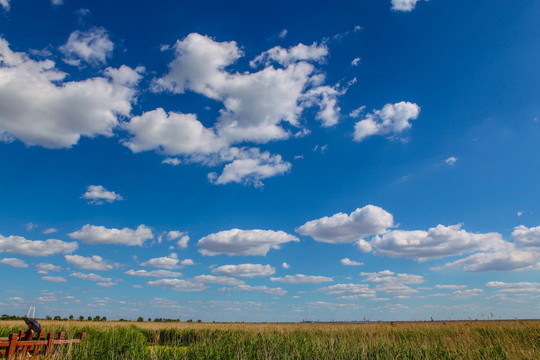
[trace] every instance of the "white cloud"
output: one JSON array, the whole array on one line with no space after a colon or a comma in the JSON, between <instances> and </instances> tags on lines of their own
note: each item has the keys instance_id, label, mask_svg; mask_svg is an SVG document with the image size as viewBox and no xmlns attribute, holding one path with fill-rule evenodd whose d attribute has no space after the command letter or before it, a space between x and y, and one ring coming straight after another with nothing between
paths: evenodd
<instances>
[{"instance_id":1,"label":"white cloud","mask_svg":"<svg viewBox=\"0 0 540 360\"><path fill-rule=\"evenodd\" d=\"M57 232L58 230L55 228L49 228L45 230L42 233L46 235Z\"/></svg>"},{"instance_id":2,"label":"white cloud","mask_svg":"<svg viewBox=\"0 0 540 360\"><path fill-rule=\"evenodd\" d=\"M460 299L467 299L474 296L478 296L485 291L481 289L468 289L466 290L457 290L452 293L454 295L453 298Z\"/></svg>"},{"instance_id":3,"label":"white cloud","mask_svg":"<svg viewBox=\"0 0 540 360\"><path fill-rule=\"evenodd\" d=\"M235 255L260 255L265 256L270 249L279 249L282 244L290 242L296 242L300 240L296 237L282 231L260 230L248 230L232 229L208 235L200 239L197 244L200 248L201 254L211 256L220 254Z\"/></svg>"},{"instance_id":4,"label":"white cloud","mask_svg":"<svg viewBox=\"0 0 540 360\"><path fill-rule=\"evenodd\" d=\"M491 288L515 289L539 288L540 288L540 283L523 282L515 283L508 283L500 281L491 281L486 284L486 287Z\"/></svg>"},{"instance_id":5,"label":"white cloud","mask_svg":"<svg viewBox=\"0 0 540 360\"><path fill-rule=\"evenodd\" d=\"M7 11L11 10L10 9L10 3L9 5L10 0L0 0L0 5Z\"/></svg>"},{"instance_id":6,"label":"white cloud","mask_svg":"<svg viewBox=\"0 0 540 360\"><path fill-rule=\"evenodd\" d=\"M253 264L241 264L237 265L224 265L211 270L212 274L223 275L233 277L247 277L251 278L256 277L263 277L273 275L276 269L269 265Z\"/></svg>"},{"instance_id":7,"label":"white cloud","mask_svg":"<svg viewBox=\"0 0 540 360\"><path fill-rule=\"evenodd\" d=\"M183 273L177 272L175 272L167 270L153 270L149 271L145 270L129 270L125 272L125 274L133 276L146 277L156 277L167 278L165 277L174 278L181 277Z\"/></svg>"},{"instance_id":8,"label":"white cloud","mask_svg":"<svg viewBox=\"0 0 540 360\"><path fill-rule=\"evenodd\" d=\"M98 282L97 285L103 287L112 287L118 285L118 283L114 282Z\"/></svg>"},{"instance_id":9,"label":"white cloud","mask_svg":"<svg viewBox=\"0 0 540 360\"><path fill-rule=\"evenodd\" d=\"M360 262L350 260L349 258L343 258L345 259L341 259L341 264L347 266L360 266L365 264Z\"/></svg>"},{"instance_id":10,"label":"white cloud","mask_svg":"<svg viewBox=\"0 0 540 360\"><path fill-rule=\"evenodd\" d=\"M94 255L90 257L86 257L78 255L64 255L66 261L71 264L80 269L86 270L90 270L107 271L111 270L115 267L109 261L105 260L100 256Z\"/></svg>"},{"instance_id":11,"label":"white cloud","mask_svg":"<svg viewBox=\"0 0 540 360\"><path fill-rule=\"evenodd\" d=\"M267 178L283 174L289 171L291 167L290 163L283 160L280 154L271 155L269 152L260 152L258 148L253 148L246 151L242 151L237 154L238 157L224 167L222 174L218 177L216 173L210 173L208 177L211 183L219 185L221 184L236 183L252 184L256 187L264 186L261 180Z\"/></svg>"},{"instance_id":12,"label":"white cloud","mask_svg":"<svg viewBox=\"0 0 540 360\"><path fill-rule=\"evenodd\" d=\"M325 282L331 282L335 281L332 278L323 276L309 276L301 274L297 274L295 275L287 275L284 277L275 278L275 277L269 278L273 282L278 282L290 284L317 284Z\"/></svg>"},{"instance_id":13,"label":"white cloud","mask_svg":"<svg viewBox=\"0 0 540 360\"><path fill-rule=\"evenodd\" d=\"M176 268L179 261L177 254L173 253L172 252L169 256L163 257L153 258L145 262L141 263L142 266L154 267L168 269L172 269Z\"/></svg>"},{"instance_id":14,"label":"white cloud","mask_svg":"<svg viewBox=\"0 0 540 360\"><path fill-rule=\"evenodd\" d=\"M331 217L325 217L307 222L296 230L299 234L313 237L316 241L330 243L349 243L367 236L383 233L388 228L393 226L393 216L380 207L368 205L357 209L349 215L342 213L335 214Z\"/></svg>"},{"instance_id":15,"label":"white cloud","mask_svg":"<svg viewBox=\"0 0 540 360\"><path fill-rule=\"evenodd\" d=\"M190 266L195 265L194 261L191 259L185 259L181 261L180 264L184 266Z\"/></svg>"},{"instance_id":16,"label":"white cloud","mask_svg":"<svg viewBox=\"0 0 540 360\"><path fill-rule=\"evenodd\" d=\"M65 254L73 252L78 248L78 244L75 242L66 242L54 239L50 239L43 241L36 241L28 240L20 236L13 236L5 237L0 234L0 253L14 253L37 257L38 256L47 256L55 254Z\"/></svg>"},{"instance_id":17,"label":"white cloud","mask_svg":"<svg viewBox=\"0 0 540 360\"><path fill-rule=\"evenodd\" d=\"M361 58L358 57L356 58L351 61L351 65L354 66L359 66L361 62Z\"/></svg>"},{"instance_id":18,"label":"white cloud","mask_svg":"<svg viewBox=\"0 0 540 360\"><path fill-rule=\"evenodd\" d=\"M375 254L391 257L400 257L413 259L419 261L463 254L478 251L486 251L501 250L509 247L511 245L504 241L499 233L492 233L480 234L470 233L462 229L460 224L456 225L450 226L439 225L426 231L411 231L393 230L381 236L377 236L369 243L376 249Z\"/></svg>"},{"instance_id":19,"label":"white cloud","mask_svg":"<svg viewBox=\"0 0 540 360\"><path fill-rule=\"evenodd\" d=\"M319 291L327 293L333 295L352 295L357 298L366 297L374 297L376 293L374 289L370 289L368 284L358 284L350 283L348 284L338 284L326 287L319 289Z\"/></svg>"},{"instance_id":20,"label":"white cloud","mask_svg":"<svg viewBox=\"0 0 540 360\"><path fill-rule=\"evenodd\" d=\"M266 286L258 286L242 285L238 285L238 286L231 288L224 289L229 291L232 290L240 291L257 292L261 292L276 296L282 296L284 295L288 292L280 287L276 288L270 288Z\"/></svg>"},{"instance_id":21,"label":"white cloud","mask_svg":"<svg viewBox=\"0 0 540 360\"><path fill-rule=\"evenodd\" d=\"M398 11L409 12L415 9L416 5L419 0L391 0L392 6L392 10Z\"/></svg>"},{"instance_id":22,"label":"white cloud","mask_svg":"<svg viewBox=\"0 0 540 360\"><path fill-rule=\"evenodd\" d=\"M12 52L6 40L0 38L0 108L0 137L6 142L17 138L29 146L38 145L48 148L68 148L76 144L81 136L93 137L98 135L113 136L113 129L118 125L118 115L127 116L131 111L131 105L134 100L135 92L134 83L124 84L111 76L117 72L111 69L104 72L105 77L97 77L79 81L64 81L67 74L56 70L54 62L50 60L34 61L25 54ZM123 65L118 71L131 74L132 79L140 77L135 70Z\"/></svg>"},{"instance_id":23,"label":"white cloud","mask_svg":"<svg viewBox=\"0 0 540 360\"><path fill-rule=\"evenodd\" d=\"M411 127L410 121L418 118L420 111L420 107L416 104L408 102L399 102L401 103L387 104L380 110L375 110L366 116L366 118L360 121L355 124L354 140L359 142L370 136L377 135L396 135Z\"/></svg>"},{"instance_id":24,"label":"white cloud","mask_svg":"<svg viewBox=\"0 0 540 360\"><path fill-rule=\"evenodd\" d=\"M60 271L63 269L59 266L53 265L54 264L44 263L39 263L35 265L35 266L38 271L38 274L46 274L50 271Z\"/></svg>"},{"instance_id":25,"label":"white cloud","mask_svg":"<svg viewBox=\"0 0 540 360\"><path fill-rule=\"evenodd\" d=\"M38 225L31 222L29 222L25 224L25 227L27 231L31 231L37 228L38 226Z\"/></svg>"},{"instance_id":26,"label":"white cloud","mask_svg":"<svg viewBox=\"0 0 540 360\"><path fill-rule=\"evenodd\" d=\"M183 249L187 248L189 240L190 240L189 236L185 235L184 235L176 243L178 248Z\"/></svg>"},{"instance_id":27,"label":"white cloud","mask_svg":"<svg viewBox=\"0 0 540 360\"><path fill-rule=\"evenodd\" d=\"M165 158L162 162L162 164L168 164L174 166L176 166L180 164L181 162L181 160L177 158L167 157L169 158Z\"/></svg>"},{"instance_id":28,"label":"white cloud","mask_svg":"<svg viewBox=\"0 0 540 360\"><path fill-rule=\"evenodd\" d=\"M489 271L509 271L531 269L536 269L540 267L540 259L537 253L526 251L522 251L510 248L503 251L493 252L484 252L471 255L463 259L458 260L454 262L448 263L443 267L452 268L462 268L466 271L476 272ZM440 270L441 266L433 269L436 270Z\"/></svg>"},{"instance_id":29,"label":"white cloud","mask_svg":"<svg viewBox=\"0 0 540 360\"><path fill-rule=\"evenodd\" d=\"M278 38L282 39L286 37L288 33L288 30L286 29L284 29L278 34Z\"/></svg>"},{"instance_id":30,"label":"white cloud","mask_svg":"<svg viewBox=\"0 0 540 360\"><path fill-rule=\"evenodd\" d=\"M86 192L82 196L82 198L89 200L89 203L92 204L101 205L105 201L111 203L115 201L123 200L122 196L112 191L106 190L103 186L99 185L89 185Z\"/></svg>"},{"instance_id":31,"label":"white cloud","mask_svg":"<svg viewBox=\"0 0 540 360\"><path fill-rule=\"evenodd\" d=\"M378 291L383 291L392 294L408 294L417 292L419 291L406 285L424 283L424 278L419 275L406 274L402 273L397 274L388 270L372 273L363 272L359 275L367 277L362 281L377 283L375 290Z\"/></svg>"},{"instance_id":32,"label":"white cloud","mask_svg":"<svg viewBox=\"0 0 540 360\"><path fill-rule=\"evenodd\" d=\"M209 287L200 282L196 282L187 280L175 279L159 279L161 280L151 281L147 282L148 285L152 287L159 287L171 289L171 290L181 292L199 292L204 290Z\"/></svg>"},{"instance_id":33,"label":"white cloud","mask_svg":"<svg viewBox=\"0 0 540 360\"><path fill-rule=\"evenodd\" d=\"M285 269L289 269L290 267L290 265L288 263L284 262L282 264L282 268Z\"/></svg>"},{"instance_id":34,"label":"white cloud","mask_svg":"<svg viewBox=\"0 0 540 360\"><path fill-rule=\"evenodd\" d=\"M64 4L64 0L51 0L51 4L54 5L62 5Z\"/></svg>"},{"instance_id":35,"label":"white cloud","mask_svg":"<svg viewBox=\"0 0 540 360\"><path fill-rule=\"evenodd\" d=\"M512 238L516 241L524 245L525 246L540 247L540 226L531 228L527 228L524 224L519 226L515 227L512 233Z\"/></svg>"},{"instance_id":36,"label":"white cloud","mask_svg":"<svg viewBox=\"0 0 540 360\"><path fill-rule=\"evenodd\" d=\"M64 278L59 276L45 276L40 278L43 279L41 280L48 282L56 283L67 282L67 279Z\"/></svg>"},{"instance_id":37,"label":"white cloud","mask_svg":"<svg viewBox=\"0 0 540 360\"><path fill-rule=\"evenodd\" d=\"M226 276L201 275L193 277L193 280L196 281L207 284L224 285L241 285L245 284L245 282L241 280L232 277Z\"/></svg>"},{"instance_id":38,"label":"white cloud","mask_svg":"<svg viewBox=\"0 0 540 360\"><path fill-rule=\"evenodd\" d=\"M4 258L0 260L0 264L3 264L8 265L13 267L22 268L26 268L30 266L24 261L20 259L16 258Z\"/></svg>"},{"instance_id":39,"label":"white cloud","mask_svg":"<svg viewBox=\"0 0 540 360\"><path fill-rule=\"evenodd\" d=\"M131 246L142 246L146 240L153 239L154 236L151 229L143 225L139 225L136 230L134 230L127 228L120 229L110 228L110 229L103 226L98 226L86 224L78 231L68 234L70 237L91 245L102 244L115 244Z\"/></svg>"},{"instance_id":40,"label":"white cloud","mask_svg":"<svg viewBox=\"0 0 540 360\"><path fill-rule=\"evenodd\" d=\"M324 60L328 54L328 47L324 44L318 45L316 42L309 46L300 43L296 46L285 49L280 46L277 46L260 54L253 60L249 63L252 67L256 67L261 64L268 66L275 62L281 65L286 66L301 61L309 61L320 62Z\"/></svg>"},{"instance_id":41,"label":"white cloud","mask_svg":"<svg viewBox=\"0 0 540 360\"><path fill-rule=\"evenodd\" d=\"M349 115L352 118L357 118L359 117L361 113L363 113L366 107L367 106L362 106L353 110Z\"/></svg>"},{"instance_id":42,"label":"white cloud","mask_svg":"<svg viewBox=\"0 0 540 360\"><path fill-rule=\"evenodd\" d=\"M106 278L94 273L89 273L87 274L78 272L74 272L70 274L70 276L85 280L93 281L97 282L98 281L105 282L109 282L113 279L109 278Z\"/></svg>"},{"instance_id":43,"label":"white cloud","mask_svg":"<svg viewBox=\"0 0 540 360\"><path fill-rule=\"evenodd\" d=\"M456 165L454 164L459 160L455 157L450 157L446 159L445 162L447 164L450 166Z\"/></svg>"},{"instance_id":44,"label":"white cloud","mask_svg":"<svg viewBox=\"0 0 540 360\"><path fill-rule=\"evenodd\" d=\"M103 28L93 28L87 31L81 31L77 30L71 33L66 43L59 48L65 57L64 61L71 65L80 66L83 61L91 65L104 65L111 56L114 48L114 44L109 38L107 31Z\"/></svg>"}]
</instances>

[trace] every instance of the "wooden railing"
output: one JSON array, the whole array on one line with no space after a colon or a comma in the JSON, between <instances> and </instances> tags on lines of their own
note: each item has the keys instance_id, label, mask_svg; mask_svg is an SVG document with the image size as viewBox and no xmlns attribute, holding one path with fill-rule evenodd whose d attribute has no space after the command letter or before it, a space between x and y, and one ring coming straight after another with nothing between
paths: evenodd
<instances>
[{"instance_id":1,"label":"wooden railing","mask_svg":"<svg viewBox=\"0 0 540 360\"><path fill-rule=\"evenodd\" d=\"M8 336L10 337L0 337L0 356L3 355L9 360L13 360L17 358L32 359L39 359L41 354L47 356L51 355L62 345L67 344L80 343L86 336L86 332L82 332L79 339L64 339L65 335L65 332L59 332L57 340L54 333L48 333L46 337L44 332L40 332L35 339L33 336L33 331L29 330L28 332L20 331L19 334L13 333Z\"/></svg>"}]
</instances>

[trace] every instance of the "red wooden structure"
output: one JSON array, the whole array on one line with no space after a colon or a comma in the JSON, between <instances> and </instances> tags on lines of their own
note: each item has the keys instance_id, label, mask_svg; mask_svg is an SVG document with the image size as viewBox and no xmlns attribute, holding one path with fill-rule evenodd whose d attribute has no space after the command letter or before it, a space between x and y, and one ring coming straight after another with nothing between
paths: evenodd
<instances>
[{"instance_id":1,"label":"red wooden structure","mask_svg":"<svg viewBox=\"0 0 540 360\"><path fill-rule=\"evenodd\" d=\"M8 336L10 337L0 337L0 355L4 355L9 360L13 360L17 358L32 359L39 359L41 355L48 356L52 355L61 345L68 344L79 343L86 337L86 333L82 332L79 339L64 339L65 335L65 332L59 332L57 340L54 333L48 333L46 337L44 331L41 332L34 338L32 329L27 331L20 331L19 334L13 333Z\"/></svg>"}]
</instances>

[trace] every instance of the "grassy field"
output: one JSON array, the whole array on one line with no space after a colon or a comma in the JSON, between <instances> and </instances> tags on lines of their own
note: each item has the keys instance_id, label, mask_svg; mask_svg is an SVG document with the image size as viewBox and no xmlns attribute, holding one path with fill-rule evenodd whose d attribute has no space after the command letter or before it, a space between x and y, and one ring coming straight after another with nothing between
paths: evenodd
<instances>
[{"instance_id":1,"label":"grassy field","mask_svg":"<svg viewBox=\"0 0 540 360\"><path fill-rule=\"evenodd\" d=\"M57 321L43 321L42 325L45 332L65 331L70 339L83 330L89 334L83 344L65 347L64 352L54 357L58 359L282 359L540 359L540 320L532 321L476 321L333 324L318 323L314 324L230 323L184 323ZM0 337L25 328L23 321L0 321Z\"/></svg>"}]
</instances>

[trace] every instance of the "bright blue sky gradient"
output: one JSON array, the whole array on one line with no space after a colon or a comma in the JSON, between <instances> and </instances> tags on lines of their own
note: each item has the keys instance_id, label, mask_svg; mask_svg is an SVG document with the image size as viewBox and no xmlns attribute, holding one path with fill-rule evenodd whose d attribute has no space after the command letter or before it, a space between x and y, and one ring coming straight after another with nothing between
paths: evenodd
<instances>
[{"instance_id":1,"label":"bright blue sky gradient","mask_svg":"<svg viewBox=\"0 0 540 360\"><path fill-rule=\"evenodd\" d=\"M437 0L275 1L271 3L201 1L193 2L161 1L153 3L113 2L0 0L0 287L0 313L25 314L29 305L36 305L36 315L98 315L112 318L162 317L214 321L389 320L538 317L540 310L540 187L540 66L540 2L532 0ZM146 277L133 275L138 270L157 271Z\"/></svg>"}]
</instances>

